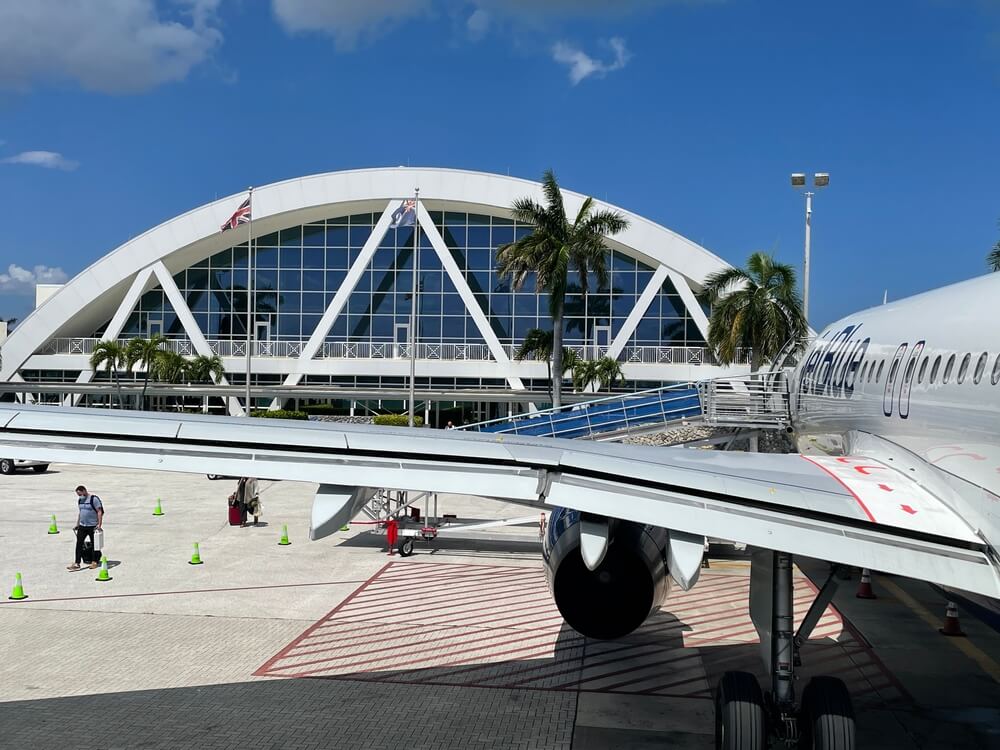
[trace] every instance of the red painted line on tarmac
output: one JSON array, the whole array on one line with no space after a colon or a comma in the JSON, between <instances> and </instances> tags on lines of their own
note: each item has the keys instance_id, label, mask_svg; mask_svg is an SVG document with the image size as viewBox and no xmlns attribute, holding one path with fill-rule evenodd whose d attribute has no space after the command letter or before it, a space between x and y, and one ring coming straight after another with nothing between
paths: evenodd
<instances>
[{"instance_id":1,"label":"red painted line on tarmac","mask_svg":"<svg viewBox=\"0 0 1000 750\"><path fill-rule=\"evenodd\" d=\"M673 653L670 657L644 663L640 666L634 666L590 677L582 677L577 681L580 686L614 677L630 674L656 666L661 666L669 664L675 664L694 659L701 665L701 655L695 651L681 651ZM600 688L604 690L612 691L619 686L649 680L652 676L643 676ZM585 664L582 672L591 667Z\"/></svg>"},{"instance_id":2,"label":"red painted line on tarmac","mask_svg":"<svg viewBox=\"0 0 1000 750\"><path fill-rule=\"evenodd\" d=\"M698 675L675 683L679 685L703 680L707 682L707 676L699 653L691 653L678 658L651 662L641 667L628 670L621 670L618 674L634 673L649 667L680 663L687 660L696 659L697 663L691 667L686 667L682 669L674 669L675 673L679 673L685 670L690 671L694 669L699 669ZM611 692L617 691L624 686L648 681L654 679L657 675L646 675L599 688ZM617 675L613 673L603 677L581 680L581 685Z\"/></svg>"},{"instance_id":3,"label":"red painted line on tarmac","mask_svg":"<svg viewBox=\"0 0 1000 750\"><path fill-rule=\"evenodd\" d=\"M546 609L551 611L552 607L551 602L545 600L543 603L521 608L506 610L507 616L501 617L493 620L489 623L512 619L509 615L515 612L536 611ZM467 622L470 620L477 620L486 617L493 617L493 613L489 612L482 612L470 617L450 618L446 621L453 625L460 622ZM543 619L551 619L557 616L553 615Z\"/></svg>"},{"instance_id":4,"label":"red painted line on tarmac","mask_svg":"<svg viewBox=\"0 0 1000 750\"><path fill-rule=\"evenodd\" d=\"M383 566L332 610L325 616L308 628L297 638L280 650L277 654L267 661L252 674L254 676L264 676L272 664L284 657L289 650L303 638L306 637L322 623L333 615L340 609L345 606L363 591L366 585L380 575L392 563L388 563Z\"/></svg>"},{"instance_id":5,"label":"red painted line on tarmac","mask_svg":"<svg viewBox=\"0 0 1000 750\"><path fill-rule=\"evenodd\" d=\"M573 672L581 672L585 669L593 667L600 667L606 664L612 664L623 658L623 654L617 652L647 648L653 649L645 653L631 655L627 658L642 656L652 656L662 650L657 644L633 644L628 646L604 652L598 656L602 657L614 654L611 659L595 659L589 654L582 655L580 663L568 668L561 669L560 671L534 677L513 683L514 687L544 679L553 678ZM551 664L549 665L537 665L523 670L528 674L557 666L565 666L560 664Z\"/></svg>"},{"instance_id":6,"label":"red painted line on tarmac","mask_svg":"<svg viewBox=\"0 0 1000 750\"><path fill-rule=\"evenodd\" d=\"M434 610L440 604L474 601L482 602L486 598L493 602L495 594L509 594L521 596L534 596L543 595L550 598L548 591L525 592L523 588L515 585L502 588L485 588L481 585L444 592L436 591L426 595L416 590L406 597L395 596L383 598L381 601L371 602L374 597L366 596L342 612L345 616L375 610L390 612L402 609L413 610L416 604L422 613ZM462 596L455 596L456 592Z\"/></svg>"},{"instance_id":7,"label":"red painted line on tarmac","mask_svg":"<svg viewBox=\"0 0 1000 750\"><path fill-rule=\"evenodd\" d=\"M341 655L295 663L278 669L293 668L323 663L334 662L338 660L355 658L360 655L368 656L374 654L390 652L397 656L402 652L407 654L409 647L395 645L382 648L357 650ZM365 661L342 665L344 667L362 666L379 663L394 657L390 656L372 658ZM491 640L495 637L491 635L483 638L468 640L463 640L453 645L454 648L465 648L468 644ZM420 646L443 641L455 641L452 635L420 641ZM287 658L296 659L302 656L309 655L300 653ZM514 642L528 639L520 638L508 642ZM547 635L539 635L534 638L543 638ZM431 656L427 658L433 659L435 657ZM327 652L336 649L328 649Z\"/></svg>"},{"instance_id":8,"label":"red painted line on tarmac","mask_svg":"<svg viewBox=\"0 0 1000 750\"><path fill-rule=\"evenodd\" d=\"M551 644L542 644L540 645L525 646L517 649L512 649L504 651L492 652L487 655L478 655L464 658L457 661L449 662L442 664L432 664L421 669L436 668L462 663L472 659L484 658L484 656L493 657L534 650L545 649ZM435 659L438 655L431 655L407 661L394 663L390 665L394 668L426 663ZM465 643L456 644L456 648L462 648L463 652L469 650L465 648L468 644L486 640L494 640L493 636L487 636L487 637L465 642ZM326 670L320 669L297 673L292 676L310 676ZM359 662L340 666L339 668L345 668L359 666L363 666L367 663L372 662ZM278 669L292 668L296 668L304 665L298 664L294 664L287 667L278 667ZM520 638L507 641L505 643L521 642L526 639ZM362 672L372 672L374 668L369 669L361 669ZM325 660L317 660L317 664ZM412 669L404 671L414 671Z\"/></svg>"},{"instance_id":9,"label":"red painted line on tarmac","mask_svg":"<svg viewBox=\"0 0 1000 750\"><path fill-rule=\"evenodd\" d=\"M865 504L855 492L840 478L826 467L803 454L800 454L802 458L806 460L826 473L847 490L850 495L854 498L857 503L871 522L877 523L875 518Z\"/></svg>"},{"instance_id":10,"label":"red painted line on tarmac","mask_svg":"<svg viewBox=\"0 0 1000 750\"><path fill-rule=\"evenodd\" d=\"M529 569L527 574L514 574L506 572L499 573L479 572L469 575L458 575L454 573L445 573L429 575L395 576L374 582L371 587L371 591L375 594L381 594L389 591L411 589L415 586L427 584L434 585L438 582L451 582L462 583L480 581L487 583L495 581L518 580L533 581L543 577L538 571Z\"/></svg>"},{"instance_id":11,"label":"red painted line on tarmac","mask_svg":"<svg viewBox=\"0 0 1000 750\"><path fill-rule=\"evenodd\" d=\"M362 580L346 580L344 581L332 581L312 582L296 584L282 584L255 586L202 589L129 593L34 599L19 601L0 601L0 604L24 604L109 599L155 596L183 595L190 594L246 591L319 586L342 585L361 583L366 583Z\"/></svg>"}]
</instances>

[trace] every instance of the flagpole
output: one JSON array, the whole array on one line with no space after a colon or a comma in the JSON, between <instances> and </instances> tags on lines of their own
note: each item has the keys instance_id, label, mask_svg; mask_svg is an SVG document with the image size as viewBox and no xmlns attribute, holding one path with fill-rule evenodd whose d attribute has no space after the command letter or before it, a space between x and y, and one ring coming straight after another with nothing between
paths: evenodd
<instances>
[{"instance_id":1,"label":"flagpole","mask_svg":"<svg viewBox=\"0 0 1000 750\"><path fill-rule=\"evenodd\" d=\"M248 225L248 256L247 313L246 336L246 362L245 371L246 375L245 392L245 417L251 417L251 357L254 304L253 299L253 276L254 268L252 246L252 227L253 215L252 202L253 186L248 188L248 214L249 218Z\"/></svg>"},{"instance_id":2,"label":"flagpole","mask_svg":"<svg viewBox=\"0 0 1000 750\"><path fill-rule=\"evenodd\" d=\"M410 322L409 326L410 352L409 396L408 409L408 427L414 427L415 370L416 356L416 344L417 340L416 331L417 302L418 288L419 242L420 227L419 212L419 186L415 189L414 210L414 248Z\"/></svg>"}]
</instances>

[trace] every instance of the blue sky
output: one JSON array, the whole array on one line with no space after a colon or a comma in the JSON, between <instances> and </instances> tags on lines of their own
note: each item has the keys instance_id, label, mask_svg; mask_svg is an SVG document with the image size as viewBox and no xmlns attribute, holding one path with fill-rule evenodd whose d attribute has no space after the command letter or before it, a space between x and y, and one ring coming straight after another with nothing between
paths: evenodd
<instances>
[{"instance_id":1,"label":"blue sky","mask_svg":"<svg viewBox=\"0 0 1000 750\"><path fill-rule=\"evenodd\" d=\"M884 288L895 298L986 272L985 257L1000 236L1000 3L986 0L914 0L908 3L779 3L758 1L556 0L124 0L36 0L0 6L0 317L24 316L32 306L32 282L69 278L134 234L216 197L293 176L340 169L404 164L469 168L537 179L550 166L565 187L609 200L688 236L736 265L759 248L801 265L804 199L789 187L789 172L829 171L832 183L814 201L811 317L815 326L881 301Z\"/></svg>"}]
</instances>

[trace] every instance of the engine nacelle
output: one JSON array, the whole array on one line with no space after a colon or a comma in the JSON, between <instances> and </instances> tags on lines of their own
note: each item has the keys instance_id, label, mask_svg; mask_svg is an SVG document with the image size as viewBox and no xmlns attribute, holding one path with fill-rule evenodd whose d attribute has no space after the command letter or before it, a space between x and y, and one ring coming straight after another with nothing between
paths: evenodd
<instances>
[{"instance_id":1,"label":"engine nacelle","mask_svg":"<svg viewBox=\"0 0 1000 750\"><path fill-rule=\"evenodd\" d=\"M669 532L665 529L609 518L607 551L594 570L588 569L580 550L580 512L558 508L551 513L543 548L548 582L557 607L568 624L582 635L598 639L613 639L623 637L636 629L664 603L671 586L668 564Z\"/></svg>"}]
</instances>

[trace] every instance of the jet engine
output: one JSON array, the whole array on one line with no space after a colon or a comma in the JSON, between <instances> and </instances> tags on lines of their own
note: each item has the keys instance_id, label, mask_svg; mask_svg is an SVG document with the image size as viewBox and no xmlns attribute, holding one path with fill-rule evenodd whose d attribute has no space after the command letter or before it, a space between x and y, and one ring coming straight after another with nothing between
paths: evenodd
<instances>
[{"instance_id":1,"label":"jet engine","mask_svg":"<svg viewBox=\"0 0 1000 750\"><path fill-rule=\"evenodd\" d=\"M631 633L663 604L671 587L671 564L685 569L675 576L685 590L693 585L700 569L703 538L622 520L591 516L563 508L557 508L551 513L543 547L547 579L557 607L568 624L582 635L598 639L616 639ZM596 558L593 545L595 529L598 536ZM581 541L592 546L585 553Z\"/></svg>"}]
</instances>

